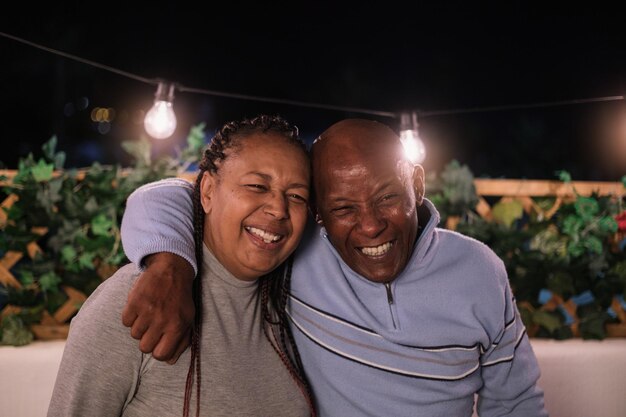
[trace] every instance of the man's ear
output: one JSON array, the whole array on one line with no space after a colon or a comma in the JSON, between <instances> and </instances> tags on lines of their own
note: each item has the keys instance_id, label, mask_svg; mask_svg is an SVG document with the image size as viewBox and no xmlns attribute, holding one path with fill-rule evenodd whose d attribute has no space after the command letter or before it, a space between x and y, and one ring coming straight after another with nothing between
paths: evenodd
<instances>
[{"instance_id":1,"label":"man's ear","mask_svg":"<svg viewBox=\"0 0 626 417\"><path fill-rule=\"evenodd\" d=\"M423 201L425 194L425 175L424 170L422 166L416 163L413 168L413 185L415 192L416 201L416 205L419 206L423 203Z\"/></svg>"},{"instance_id":2,"label":"man's ear","mask_svg":"<svg viewBox=\"0 0 626 417\"><path fill-rule=\"evenodd\" d=\"M215 189L215 186L217 181L216 174L212 173L208 171L205 171L201 180L200 187L200 200L205 214L210 214L212 204L211 203L212 195Z\"/></svg>"}]
</instances>

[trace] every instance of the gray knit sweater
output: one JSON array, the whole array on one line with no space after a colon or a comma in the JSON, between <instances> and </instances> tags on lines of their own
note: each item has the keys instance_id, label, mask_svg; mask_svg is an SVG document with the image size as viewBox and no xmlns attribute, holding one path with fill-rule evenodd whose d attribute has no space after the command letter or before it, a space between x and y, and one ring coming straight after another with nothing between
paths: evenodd
<instances>
[{"instance_id":1,"label":"gray knit sweater","mask_svg":"<svg viewBox=\"0 0 626 417\"><path fill-rule=\"evenodd\" d=\"M99 286L73 319L47 416L182 416L185 382L190 360L190 349L184 352L175 365L169 365L142 353L121 320L121 312L126 302L128 293L139 273L136 265L130 264L121 268L118 272ZM236 279L217 261L205 246L203 281L203 318L201 348L202 369L201 414L213 416L305 416L309 413L304 398L262 331L260 306L256 282L247 282ZM195 390L191 402L191 415L195 415Z\"/></svg>"}]
</instances>

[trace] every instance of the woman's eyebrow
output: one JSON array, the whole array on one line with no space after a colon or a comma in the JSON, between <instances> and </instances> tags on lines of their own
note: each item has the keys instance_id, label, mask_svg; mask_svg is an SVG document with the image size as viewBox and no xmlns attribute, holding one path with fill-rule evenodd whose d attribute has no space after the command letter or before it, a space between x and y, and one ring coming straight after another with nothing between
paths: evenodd
<instances>
[{"instance_id":1,"label":"woman's eyebrow","mask_svg":"<svg viewBox=\"0 0 626 417\"><path fill-rule=\"evenodd\" d=\"M246 175L253 175L257 176L266 181L270 182L273 178L271 175L264 173L256 171L252 171L245 174ZM292 183L288 185L288 188L303 188L308 190L309 189L309 185L304 183Z\"/></svg>"}]
</instances>

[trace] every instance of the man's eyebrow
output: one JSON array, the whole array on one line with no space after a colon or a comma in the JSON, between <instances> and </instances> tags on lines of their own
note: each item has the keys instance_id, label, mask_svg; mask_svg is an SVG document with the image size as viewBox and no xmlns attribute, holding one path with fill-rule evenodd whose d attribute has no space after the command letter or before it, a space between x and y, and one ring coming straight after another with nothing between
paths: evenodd
<instances>
[{"instance_id":1,"label":"man's eyebrow","mask_svg":"<svg viewBox=\"0 0 626 417\"><path fill-rule=\"evenodd\" d=\"M329 196L324 200L329 201L335 203L349 203L355 201L347 197L339 196L331 196L333 195Z\"/></svg>"}]
</instances>

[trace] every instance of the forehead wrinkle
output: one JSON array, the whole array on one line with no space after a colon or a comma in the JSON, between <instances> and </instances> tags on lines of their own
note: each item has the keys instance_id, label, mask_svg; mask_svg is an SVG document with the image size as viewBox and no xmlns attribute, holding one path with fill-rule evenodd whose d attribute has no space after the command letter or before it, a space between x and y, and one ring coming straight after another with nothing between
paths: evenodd
<instances>
[{"instance_id":1,"label":"forehead wrinkle","mask_svg":"<svg viewBox=\"0 0 626 417\"><path fill-rule=\"evenodd\" d=\"M246 173L243 175L252 175L257 176L269 182L271 182L274 178L274 177L268 174L256 171L251 171ZM302 188L307 189L310 187L306 184L297 182L292 183L288 184L287 188Z\"/></svg>"},{"instance_id":2,"label":"forehead wrinkle","mask_svg":"<svg viewBox=\"0 0 626 417\"><path fill-rule=\"evenodd\" d=\"M265 180L270 181L274 178L271 175L264 173L256 171L250 171L244 174L245 175L252 175L260 177Z\"/></svg>"},{"instance_id":3,"label":"forehead wrinkle","mask_svg":"<svg viewBox=\"0 0 626 417\"><path fill-rule=\"evenodd\" d=\"M368 191L372 191L367 193L367 198L375 197L388 191L388 189L393 188L393 180L388 180L377 186L368 187ZM345 192L343 191L328 192L327 200L334 202L357 202L361 200L345 195L349 190Z\"/></svg>"}]
</instances>

